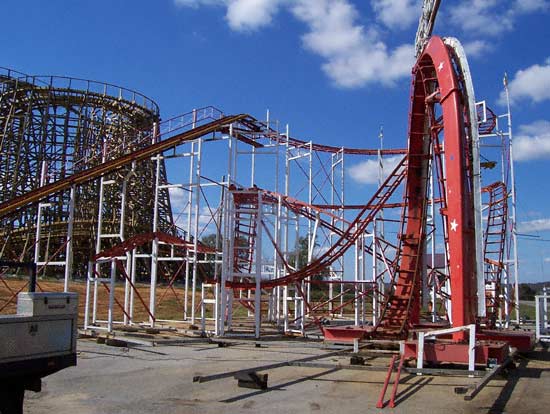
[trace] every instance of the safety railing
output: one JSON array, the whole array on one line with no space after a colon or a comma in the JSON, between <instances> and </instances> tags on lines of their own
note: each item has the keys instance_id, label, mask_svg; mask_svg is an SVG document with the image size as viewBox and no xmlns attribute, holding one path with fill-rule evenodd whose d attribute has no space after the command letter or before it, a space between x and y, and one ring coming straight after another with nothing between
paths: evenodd
<instances>
[{"instance_id":1,"label":"safety railing","mask_svg":"<svg viewBox=\"0 0 550 414\"><path fill-rule=\"evenodd\" d=\"M155 101L136 91L108 83L78 78L59 76L37 75L22 75L17 78L20 80L34 85L38 87L65 90L69 90L90 92L105 96L113 97L145 107L158 117L159 113L159 108Z\"/></svg>"},{"instance_id":2,"label":"safety railing","mask_svg":"<svg viewBox=\"0 0 550 414\"><path fill-rule=\"evenodd\" d=\"M457 332L465 331L469 331L468 363L468 370L472 373L475 369L475 357L476 335L476 324L471 324L469 325L439 330L435 330L426 332L418 332L417 361L417 368L422 370L424 361L424 345L426 339L442 335L446 335Z\"/></svg>"}]
</instances>

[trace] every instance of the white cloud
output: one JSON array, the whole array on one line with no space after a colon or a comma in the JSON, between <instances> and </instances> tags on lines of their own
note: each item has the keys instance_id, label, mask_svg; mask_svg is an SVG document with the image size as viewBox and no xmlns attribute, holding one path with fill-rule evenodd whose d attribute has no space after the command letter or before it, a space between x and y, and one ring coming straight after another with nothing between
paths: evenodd
<instances>
[{"instance_id":1,"label":"white cloud","mask_svg":"<svg viewBox=\"0 0 550 414\"><path fill-rule=\"evenodd\" d=\"M513 7L519 12L528 13L538 11L548 10L550 7L550 2L547 0L516 0Z\"/></svg>"},{"instance_id":2,"label":"white cloud","mask_svg":"<svg viewBox=\"0 0 550 414\"><path fill-rule=\"evenodd\" d=\"M451 20L455 25L459 25L464 31L496 36L513 28L513 15L506 13L502 13L495 8L499 5L499 0L465 0L450 9L450 16Z\"/></svg>"},{"instance_id":3,"label":"white cloud","mask_svg":"<svg viewBox=\"0 0 550 414\"><path fill-rule=\"evenodd\" d=\"M228 0L226 18L230 27L234 30L243 31L255 30L268 25L272 22L273 17L277 12L283 0Z\"/></svg>"},{"instance_id":4,"label":"white cloud","mask_svg":"<svg viewBox=\"0 0 550 414\"><path fill-rule=\"evenodd\" d=\"M179 213L183 211L187 207L188 203L188 192L179 187L170 187L169 190L170 200L173 211Z\"/></svg>"},{"instance_id":5,"label":"white cloud","mask_svg":"<svg viewBox=\"0 0 550 414\"><path fill-rule=\"evenodd\" d=\"M356 22L359 16L355 7L347 0L297 0L291 9L295 17L305 23L310 31L301 37L305 48L327 59L322 67L325 72L334 82L337 86L349 88L365 86L370 83L380 83L391 86L396 80L409 75L414 61L413 45L402 45L390 52L385 43L380 40L378 32L373 27L369 30Z\"/></svg>"},{"instance_id":6,"label":"white cloud","mask_svg":"<svg viewBox=\"0 0 550 414\"><path fill-rule=\"evenodd\" d=\"M509 83L510 98L512 102L516 102L519 100L526 98L530 99L535 102L539 102L550 99L550 58L542 65L536 64L524 69L518 71ZM499 102L505 104L505 95L502 91Z\"/></svg>"},{"instance_id":7,"label":"white cloud","mask_svg":"<svg viewBox=\"0 0 550 414\"><path fill-rule=\"evenodd\" d=\"M379 165L378 160L370 159L349 167L347 172L352 179L358 183L363 184L378 184ZM402 158L401 156L383 158L384 174L384 179L393 171Z\"/></svg>"},{"instance_id":8,"label":"white cloud","mask_svg":"<svg viewBox=\"0 0 550 414\"><path fill-rule=\"evenodd\" d=\"M530 124L520 126L513 142L514 159L518 161L524 161L536 159L550 159L550 122L545 120L540 120Z\"/></svg>"},{"instance_id":9,"label":"white cloud","mask_svg":"<svg viewBox=\"0 0 550 414\"><path fill-rule=\"evenodd\" d=\"M526 14L545 11L550 9L550 0L463 0L450 7L448 14L443 13L449 23L460 29L466 36L472 37L472 35L498 36L513 29L517 19Z\"/></svg>"},{"instance_id":10,"label":"white cloud","mask_svg":"<svg viewBox=\"0 0 550 414\"><path fill-rule=\"evenodd\" d=\"M373 9L377 15L377 18L381 21L388 27L394 29L406 29L419 20L421 10L421 1L417 0L371 0L371 4Z\"/></svg>"},{"instance_id":11,"label":"white cloud","mask_svg":"<svg viewBox=\"0 0 550 414\"><path fill-rule=\"evenodd\" d=\"M518 223L518 231L522 233L533 233L543 231L550 231L550 218L543 219L539 219L528 221Z\"/></svg>"},{"instance_id":12,"label":"white cloud","mask_svg":"<svg viewBox=\"0 0 550 414\"><path fill-rule=\"evenodd\" d=\"M252 31L270 24L279 10L283 7L287 8L295 18L307 25L308 32L301 37L305 48L325 59L322 68L329 78L338 86L348 88L361 87L371 83L380 83L391 86L396 80L409 76L414 60L413 45L401 45L392 50L384 43L375 27L368 28L358 23L359 13L350 0L174 0L181 6L195 7L209 5L223 5L226 9L226 19L231 29L237 31ZM412 19L408 13L413 13L411 4L418 0L389 0L373 2L381 20L390 25L396 24L392 19L397 16L389 17L388 12L393 10L408 21Z\"/></svg>"},{"instance_id":13,"label":"white cloud","mask_svg":"<svg viewBox=\"0 0 550 414\"><path fill-rule=\"evenodd\" d=\"M490 51L491 47L490 43L484 40L475 40L465 43L463 46L466 53L469 57L478 57Z\"/></svg>"},{"instance_id":14,"label":"white cloud","mask_svg":"<svg viewBox=\"0 0 550 414\"><path fill-rule=\"evenodd\" d=\"M201 6L222 6L226 7L226 19L232 30L239 31L252 31L268 25L272 22L273 17L277 12L281 4L288 0L173 0L177 6L197 8Z\"/></svg>"}]
</instances>

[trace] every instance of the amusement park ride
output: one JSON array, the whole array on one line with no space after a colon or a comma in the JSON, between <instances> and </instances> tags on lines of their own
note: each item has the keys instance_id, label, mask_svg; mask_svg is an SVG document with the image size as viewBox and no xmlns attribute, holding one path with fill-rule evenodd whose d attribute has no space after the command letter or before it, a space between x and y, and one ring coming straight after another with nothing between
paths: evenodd
<instances>
[{"instance_id":1,"label":"amusement park ride","mask_svg":"<svg viewBox=\"0 0 550 414\"><path fill-rule=\"evenodd\" d=\"M483 268L478 266L480 247L476 242L476 233L482 226L476 226L476 213L481 211L476 199L481 189L479 183L479 149L478 122L472 82L464 51L458 41L431 36L440 1L425 1L416 40L417 62L413 69L406 174L405 207L403 211L400 239L402 246L394 292L386 303L380 321L371 329L367 329L357 337L405 337L413 332L415 339L405 342L405 355L422 360L419 349L423 348L424 360L431 362L469 362L472 370L474 365L471 350L475 346L475 363L487 364L491 357L501 362L508 356L510 345L522 351L530 350L534 342L532 334L494 330L494 306L485 307L485 282L480 296L477 281L483 277ZM432 156L431 151L445 158L438 161L436 168L443 169L444 184L442 212L446 226L445 237L449 252L449 274L452 296L452 328L436 331L433 326L423 326L420 320L422 262L426 236L428 165ZM342 330L348 338L353 336L348 328L325 328L325 336L337 340ZM419 345L418 332L425 330L420 336L439 336L439 340ZM495 183L485 191L501 190L499 199L503 200L502 183ZM490 217L489 222L495 224L495 219Z\"/></svg>"},{"instance_id":2,"label":"amusement park ride","mask_svg":"<svg viewBox=\"0 0 550 414\"><path fill-rule=\"evenodd\" d=\"M507 202L511 194L502 181L481 188L480 169L480 134L491 135L497 120L483 112L481 120L465 53L457 39L431 36L440 2L425 0L416 39L417 60L412 72L407 150L366 150L332 147L293 139L289 134L245 114L226 116L211 108L161 122L152 115L151 122L141 127L132 144L119 139L110 155L105 147L87 152L88 159L97 161L55 180L42 180L31 190L15 192L0 203L0 218L12 226L22 221L23 213L39 203L38 224L41 210L55 194L78 194L78 188L99 181L99 222L95 236L98 242L88 269L85 328L96 326L97 289L106 287L109 294L108 330L113 329L113 311L115 302L123 311L125 324L131 323L134 292L147 311L151 327L160 321L155 314L158 267L161 262L181 263L169 286L185 268L186 294L191 275L194 293L202 263L213 257L214 276L204 279L202 301L198 306L192 293L189 319L186 295L184 319L195 323L195 313L200 307L204 329L206 307L213 304L214 335L228 335L233 304L241 304L255 320L254 335L259 338L261 321L268 301L268 318L282 323L285 334L294 322L303 332L306 318L318 328L326 340L341 341L388 339L402 342L402 355L431 363L448 362L468 364L471 371L477 363L485 365L492 361L502 362L510 353L510 346L523 351L533 347L533 335L501 328L509 323L509 308L504 323L498 324L503 306L514 307L510 291L503 292L504 255L509 211ZM262 149L286 151L286 174L293 160L318 152L329 155L334 165L343 166L343 155L404 155L367 203L360 206L345 206L342 200L325 200L322 204L313 200L311 179L307 203L292 196L288 178L284 185L271 191L257 187L252 173L252 186L245 187L232 180L237 168L237 144L249 146L253 161ZM204 246L198 236L201 183L201 150L207 136L229 138L230 170L222 181L222 207L213 214L217 229L215 246ZM150 196L155 199L151 229L125 235L125 190L112 200L122 206L115 230L105 231L101 223L115 208L104 207L114 174L125 181L137 175L140 163L148 163L155 184ZM195 228L195 236L170 231L173 218L157 205L171 187L163 174L167 160L181 155L175 149L183 144L192 146L184 155L191 158L189 192L196 202L189 204L188 229ZM438 207L442 223L446 291L431 300L432 309L445 302L447 315L439 320L423 320L427 296L424 284L430 256L426 254L430 232L428 224ZM349 326L327 325L309 291L314 283L342 286L341 304L347 297L342 287L350 284L356 313L355 323ZM357 264L369 254L386 279L347 281L343 278L315 281L316 276L328 272L354 249ZM308 263L298 267L288 245L299 241L288 235L291 221L299 218L308 220ZM402 209L397 226L397 243L391 244L377 237L376 226L384 209L390 207ZM151 262L151 289L149 306L136 290L136 260L147 256ZM315 235L323 228L330 233L330 245L315 256ZM262 257L262 238L274 245L274 255L269 272ZM361 323L367 294L373 296L372 324ZM117 276L126 283L124 305L116 299L114 291ZM482 217L482 194L488 194L486 229ZM67 251L65 267L70 265L69 237L57 250ZM351 221L340 215L348 208L359 211ZM63 198L73 204L64 217L74 217L74 196ZM396 202L394 197L401 184L404 188L401 200ZM140 246L151 246L149 253L139 253ZM266 211L275 217L270 228ZM20 88L34 83L18 80ZM332 315L334 303L332 295L328 302ZM204 291L213 288L213 295L206 297ZM102 276L102 267L107 267L109 276ZM294 319L288 316L293 302ZM437 188L438 198L429 195ZM372 243L365 243L369 232ZM161 216L168 224L162 227Z\"/></svg>"}]
</instances>

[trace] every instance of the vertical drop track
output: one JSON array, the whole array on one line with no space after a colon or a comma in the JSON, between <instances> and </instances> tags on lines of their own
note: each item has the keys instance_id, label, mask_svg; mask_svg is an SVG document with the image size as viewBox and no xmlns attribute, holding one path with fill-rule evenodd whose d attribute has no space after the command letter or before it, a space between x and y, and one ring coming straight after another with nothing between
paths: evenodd
<instances>
[{"instance_id":1,"label":"vertical drop track","mask_svg":"<svg viewBox=\"0 0 550 414\"><path fill-rule=\"evenodd\" d=\"M440 207L444 220L444 232L449 254L449 267L452 301L451 319L454 326L464 326L474 322L476 309L476 282L472 183L471 144L468 132L469 124L467 102L458 66L454 60L452 52L440 37L434 36L430 40L413 69L409 123L408 163L404 198L405 206L402 216L401 231L399 238L399 259L390 291L390 297L385 306L376 330L381 335L405 337L409 328L419 323L421 282L426 236L427 188L430 159L434 150L436 158L443 156L434 167L438 170L442 200ZM464 333L457 333L453 339L462 341Z\"/></svg>"}]
</instances>

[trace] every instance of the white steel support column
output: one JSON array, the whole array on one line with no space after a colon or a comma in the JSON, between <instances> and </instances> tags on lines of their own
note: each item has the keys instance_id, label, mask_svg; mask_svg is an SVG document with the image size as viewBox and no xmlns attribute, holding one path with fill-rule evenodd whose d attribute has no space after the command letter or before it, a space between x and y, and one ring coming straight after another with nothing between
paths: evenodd
<instances>
[{"instance_id":1,"label":"white steel support column","mask_svg":"<svg viewBox=\"0 0 550 414\"><path fill-rule=\"evenodd\" d=\"M129 251L126 254L126 262L125 269L126 273L125 282L124 307L125 312L124 317L124 325L128 325L132 323L131 315L129 318L130 312L130 296L132 289L129 278L130 278L133 270L132 267L132 255Z\"/></svg>"},{"instance_id":2,"label":"white steel support column","mask_svg":"<svg viewBox=\"0 0 550 414\"><path fill-rule=\"evenodd\" d=\"M91 262L89 262L88 265L87 269L86 288L85 311L84 318L84 330L88 329L89 325L90 315L90 297L91 289L92 273L92 269L93 267Z\"/></svg>"},{"instance_id":3,"label":"white steel support column","mask_svg":"<svg viewBox=\"0 0 550 414\"><path fill-rule=\"evenodd\" d=\"M282 197L279 195L277 198L277 213L275 221L275 231L276 233L275 238L277 246L281 246L281 227L282 205ZM280 325L281 319L281 298L282 290L281 286L277 286L273 291L275 295L275 321L278 327ZM278 253L274 253L274 268L273 279L277 279L280 275L280 270L283 265ZM277 148L279 145L277 142ZM277 153L277 157L279 156Z\"/></svg>"},{"instance_id":4,"label":"white steel support column","mask_svg":"<svg viewBox=\"0 0 550 414\"><path fill-rule=\"evenodd\" d=\"M275 149L275 193L279 194L280 162L280 157L281 137L278 123L277 122ZM275 221L275 238L277 246L281 246L282 237L281 233L282 229L281 227L282 211L282 200L280 194L277 203L277 211ZM281 303L282 287L278 286L273 289L275 308L274 310L275 314L275 322L279 328L281 324ZM276 252L274 255L274 268L273 279L276 279L281 276L282 260ZM268 111L267 127L270 128L269 115Z\"/></svg>"},{"instance_id":5,"label":"white steel support column","mask_svg":"<svg viewBox=\"0 0 550 414\"><path fill-rule=\"evenodd\" d=\"M50 203L39 203L37 209L37 219L36 223L35 242L35 249L34 260L37 265L41 262L40 257L40 241L41 235L42 219L41 221L42 215L42 210L50 206ZM47 256L44 260L45 264L47 261Z\"/></svg>"},{"instance_id":6,"label":"white steel support column","mask_svg":"<svg viewBox=\"0 0 550 414\"><path fill-rule=\"evenodd\" d=\"M316 243L317 236L320 218L318 212L316 215L316 219L314 223L312 232L309 238L310 242L309 244L307 260L307 264L311 263L313 259L313 253ZM307 283L307 302L311 304L311 278L308 278L309 283ZM304 313L303 312L304 318L306 314L307 308L304 303L303 309ZM311 220L308 221L309 228L311 223Z\"/></svg>"},{"instance_id":7,"label":"white steel support column","mask_svg":"<svg viewBox=\"0 0 550 414\"><path fill-rule=\"evenodd\" d=\"M304 299L298 292L298 290L295 286L294 297L295 310L294 317L295 320L299 321L300 330L303 334L304 322L304 312L305 304ZM299 254L297 254L299 251L299 228L300 218L296 213L295 218L295 232L294 237L295 241L294 246L295 255L294 268L297 269L299 268ZM296 281L295 284L301 284L302 292L303 294L303 281Z\"/></svg>"},{"instance_id":8,"label":"white steel support column","mask_svg":"<svg viewBox=\"0 0 550 414\"><path fill-rule=\"evenodd\" d=\"M191 324L195 324L195 312L196 290L198 267L198 257L197 253L198 249L199 226L200 212L200 203L201 165L202 138L197 139L197 157L195 170L194 185L192 189L195 193L194 202L194 227L193 231L194 235L193 240L193 246L194 250L193 259L193 277L192 281L191 312Z\"/></svg>"},{"instance_id":9,"label":"white steel support column","mask_svg":"<svg viewBox=\"0 0 550 414\"><path fill-rule=\"evenodd\" d=\"M42 210L50 206L50 203L39 203L37 207L36 231L35 234L35 242L34 261L37 266L41 262L40 257L40 241L41 237L42 217ZM46 160L42 162L41 170L40 185L42 186L46 185L47 181L47 167ZM45 264L49 258L45 257L44 262Z\"/></svg>"},{"instance_id":10,"label":"white steel support column","mask_svg":"<svg viewBox=\"0 0 550 414\"><path fill-rule=\"evenodd\" d=\"M101 252L102 242L103 213L104 209L103 203L104 199L105 183L106 181L103 175L100 179L99 197L98 204L98 217L96 241L95 252L97 254ZM97 279L100 272L100 264L96 261L94 264L94 281L93 304L92 324L96 324L97 318L98 287L99 287ZM102 151L102 162L106 162L106 154L107 150L106 145L106 140L104 139Z\"/></svg>"},{"instance_id":11,"label":"white steel support column","mask_svg":"<svg viewBox=\"0 0 550 414\"><path fill-rule=\"evenodd\" d=\"M515 174L514 166L513 145L512 116L511 117L510 100L507 76L505 73L504 82L504 86L507 104L508 136L508 140L510 160L509 159L510 167L511 194L510 194L512 203L511 214L512 224L511 229L512 235L513 253L514 285L514 295L516 324L520 324L519 297L519 266L518 253L516 204L517 202L516 197Z\"/></svg>"},{"instance_id":12,"label":"white steel support column","mask_svg":"<svg viewBox=\"0 0 550 414\"><path fill-rule=\"evenodd\" d=\"M137 269L136 264L137 256L137 250L138 249L134 248L131 253L131 257L130 276L132 284L135 286L136 280L136 275ZM130 324L133 324L134 304L134 300L135 294L134 289L130 289L129 302L129 308L128 312L130 317Z\"/></svg>"},{"instance_id":13,"label":"white steel support column","mask_svg":"<svg viewBox=\"0 0 550 414\"><path fill-rule=\"evenodd\" d=\"M313 202L313 142L311 141L307 144L309 145L308 166L308 204L310 207ZM308 259L307 264L311 264L313 250L315 246L315 237L312 232L312 224L310 219L307 223L308 229ZM308 303L311 302L311 283L306 282L307 286L306 288L307 290L306 298ZM305 318L306 310L305 303L302 303L302 317ZM308 277L307 280L311 282L311 277Z\"/></svg>"},{"instance_id":14,"label":"white steel support column","mask_svg":"<svg viewBox=\"0 0 550 414\"><path fill-rule=\"evenodd\" d=\"M187 214L186 237L188 241L190 241L192 217L193 189L193 173L194 169L195 147L195 140L191 144L189 167L188 196L186 208L187 208ZM189 316L188 302L189 290L189 280L191 273L191 269L190 264L191 260L191 256L188 249L186 249L185 279L184 286L184 320L187 320Z\"/></svg>"},{"instance_id":15,"label":"white steel support column","mask_svg":"<svg viewBox=\"0 0 550 414\"><path fill-rule=\"evenodd\" d=\"M186 207L187 211L186 236L186 240L190 241L192 217L193 189L193 178L195 154L195 141L192 141L189 156L189 163L188 178L189 176L187 191L188 189L188 198ZM186 249L185 277L184 286L184 310L183 314L184 320L188 320L189 314L188 304L189 302L188 298L189 292L189 281L191 270L189 249ZM197 115L196 110L193 110L193 119L192 128L196 128Z\"/></svg>"},{"instance_id":16,"label":"white steel support column","mask_svg":"<svg viewBox=\"0 0 550 414\"><path fill-rule=\"evenodd\" d=\"M155 237L152 242L151 267L150 292L149 311L150 309L149 322L151 327L154 327L155 323L156 292L158 265L159 242L157 237ZM160 154L153 158L156 162L155 181L154 205L153 218L153 230L154 234L158 231L159 201L160 171L162 155ZM156 140L158 131L157 129L157 125L155 122L153 129L153 139Z\"/></svg>"},{"instance_id":17,"label":"white steel support column","mask_svg":"<svg viewBox=\"0 0 550 414\"><path fill-rule=\"evenodd\" d=\"M222 229L223 233L222 240L222 263L219 287L218 306L219 307L218 314L217 330L216 333L219 336L223 336L225 331L225 322L227 311L227 296L226 283L231 270L231 264L230 259L231 253L230 230L232 225L232 221L229 216L230 212L230 204L231 192L226 191L224 195L223 204L224 225Z\"/></svg>"},{"instance_id":18,"label":"white steel support column","mask_svg":"<svg viewBox=\"0 0 550 414\"><path fill-rule=\"evenodd\" d=\"M215 335L219 335L220 329L220 303L221 297L220 293L221 281L221 275L223 271L223 247L224 234L226 223L224 215L226 208L224 203L226 195L225 188L225 176L222 176L220 188L220 195L216 233L215 243L214 268L214 278L215 282L214 289L214 311L213 315L214 319L214 331ZM219 252L222 251L222 255L220 258Z\"/></svg>"},{"instance_id":19,"label":"white steel support column","mask_svg":"<svg viewBox=\"0 0 550 414\"><path fill-rule=\"evenodd\" d=\"M383 307L382 304L385 286L385 278L392 278L388 271L383 277L384 263L376 256L373 258L375 270L374 268L375 276L372 282L376 282L376 313L373 312L373 325L377 323ZM378 188L381 188L385 180L385 176L384 161L382 151L384 147L384 131L383 126L381 126L378 134L379 142L379 149L377 153L378 163ZM385 238L384 215L383 209L380 210L373 223L373 242L378 246L378 238L383 239ZM384 251L380 247L378 253L383 255Z\"/></svg>"},{"instance_id":20,"label":"white steel support column","mask_svg":"<svg viewBox=\"0 0 550 414\"><path fill-rule=\"evenodd\" d=\"M503 278L503 283L504 309L504 316L503 320L505 328L509 328L511 317L510 300L511 302L510 287L510 268L509 263L504 267L502 276Z\"/></svg>"},{"instance_id":21,"label":"white steel support column","mask_svg":"<svg viewBox=\"0 0 550 414\"><path fill-rule=\"evenodd\" d=\"M364 326L366 322L366 307L367 299L366 292L368 288L366 283L367 279L367 266L366 259L367 261L366 247L366 243L365 239L368 235L364 231L361 235L361 248L360 252L361 264L361 275L363 283L361 284L361 288L360 290L362 295L360 300L361 306L361 311L360 309L361 317L361 326Z\"/></svg>"},{"instance_id":22,"label":"white steel support column","mask_svg":"<svg viewBox=\"0 0 550 414\"><path fill-rule=\"evenodd\" d=\"M72 186L70 191L69 210L68 224L67 235L67 240L65 252L65 257L66 263L65 263L64 286L64 292L69 292L69 282L71 275L72 270L73 254L73 242L74 222L75 200L75 186Z\"/></svg>"},{"instance_id":23,"label":"white steel support column","mask_svg":"<svg viewBox=\"0 0 550 414\"><path fill-rule=\"evenodd\" d=\"M285 184L284 195L289 197L290 185L290 153L289 144L290 132L289 126L287 123L286 128L285 155L285 175L284 186ZM287 207L285 210L284 237L284 257L287 264L289 261L289 234L290 216L290 212ZM283 288L283 306L284 328L284 332L286 333L290 330L289 323L289 308L288 304L289 298L289 289L286 283Z\"/></svg>"},{"instance_id":24,"label":"white steel support column","mask_svg":"<svg viewBox=\"0 0 550 414\"><path fill-rule=\"evenodd\" d=\"M126 208L127 192L128 180L134 175L135 169L135 162L133 162L130 170L124 178L122 186L121 197L120 223L119 226L119 237L121 242L124 242L125 238L125 230ZM125 270L126 274L125 281L124 306L125 313L124 316L124 325L127 325L132 322L128 317L129 313L129 300L131 288L130 282L128 279L131 273L131 264L132 264L130 252L126 252L126 259Z\"/></svg>"},{"instance_id":25,"label":"white steel support column","mask_svg":"<svg viewBox=\"0 0 550 414\"><path fill-rule=\"evenodd\" d=\"M98 294L98 290L99 284L97 278L97 274L94 274L93 277L94 282L93 289L93 296L92 317L92 324L96 325L97 321L97 312Z\"/></svg>"},{"instance_id":26,"label":"white steel support column","mask_svg":"<svg viewBox=\"0 0 550 414\"><path fill-rule=\"evenodd\" d=\"M255 259L256 263L255 270L255 280L256 284L255 293L255 310L254 314L255 318L255 338L260 339L261 321L261 297L262 293L261 291L262 269L262 218L263 212L261 192L258 192L258 211L256 219L256 246Z\"/></svg>"},{"instance_id":27,"label":"white steel support column","mask_svg":"<svg viewBox=\"0 0 550 414\"><path fill-rule=\"evenodd\" d=\"M360 314L359 283L356 283L361 280L360 271L361 264L360 253L360 241L361 237L358 237L355 242L354 249L355 256L354 277L355 282L354 289L355 300L354 301L354 324L359 327L360 324ZM357 224L355 229L354 232L358 231L357 230Z\"/></svg>"},{"instance_id":28,"label":"white steel support column","mask_svg":"<svg viewBox=\"0 0 550 414\"><path fill-rule=\"evenodd\" d=\"M377 233L377 221L376 217L373 221L372 246L372 281L373 285L372 306L372 323L375 327L378 322L379 310L379 302L380 294L379 290L381 285L378 276L378 263L377 256L378 252Z\"/></svg>"},{"instance_id":29,"label":"white steel support column","mask_svg":"<svg viewBox=\"0 0 550 414\"><path fill-rule=\"evenodd\" d=\"M228 257L229 259L228 280L234 280L234 260L235 242L236 242L234 233L236 213L234 209L235 204L232 198L229 198L229 213L228 211L229 221L228 235L229 243L229 252ZM232 179L228 180L228 185L236 184L238 175L238 141L235 136L236 135L234 131L235 125L231 123L230 128L230 142L229 171L228 176ZM234 292L232 289L226 290L227 304L227 318L226 322L228 330L232 330L234 297Z\"/></svg>"},{"instance_id":30,"label":"white steel support column","mask_svg":"<svg viewBox=\"0 0 550 414\"><path fill-rule=\"evenodd\" d=\"M232 195L230 191L225 190L222 202L223 204L223 210L222 245L222 256L221 281L219 287L218 302L219 306L217 328L217 336L224 336L226 328L226 319L229 319L229 315L232 311L231 307L232 305L226 287L226 282L231 279L231 274L233 271L233 242L232 238L233 220L233 208ZM233 178L233 155L234 149L233 128L233 124L229 125L228 149L227 172L227 187L232 184ZM229 323L227 328L230 328Z\"/></svg>"},{"instance_id":31,"label":"white steel support column","mask_svg":"<svg viewBox=\"0 0 550 414\"><path fill-rule=\"evenodd\" d=\"M108 313L108 319L107 324L108 332L113 332L114 308L114 304L116 284L115 285L116 279L116 265L114 259L111 263L110 284L109 296Z\"/></svg>"},{"instance_id":32,"label":"white steel support column","mask_svg":"<svg viewBox=\"0 0 550 414\"><path fill-rule=\"evenodd\" d=\"M345 208L344 210L345 202L345 179L344 150L343 146L341 150L340 171L340 191L341 207L340 214L341 228L342 232L345 232ZM341 287L340 292L340 314L343 318L344 312L344 285L343 283L339 286ZM343 257L339 260L341 260L341 275L340 277L343 282L345 273L345 261Z\"/></svg>"}]
</instances>

